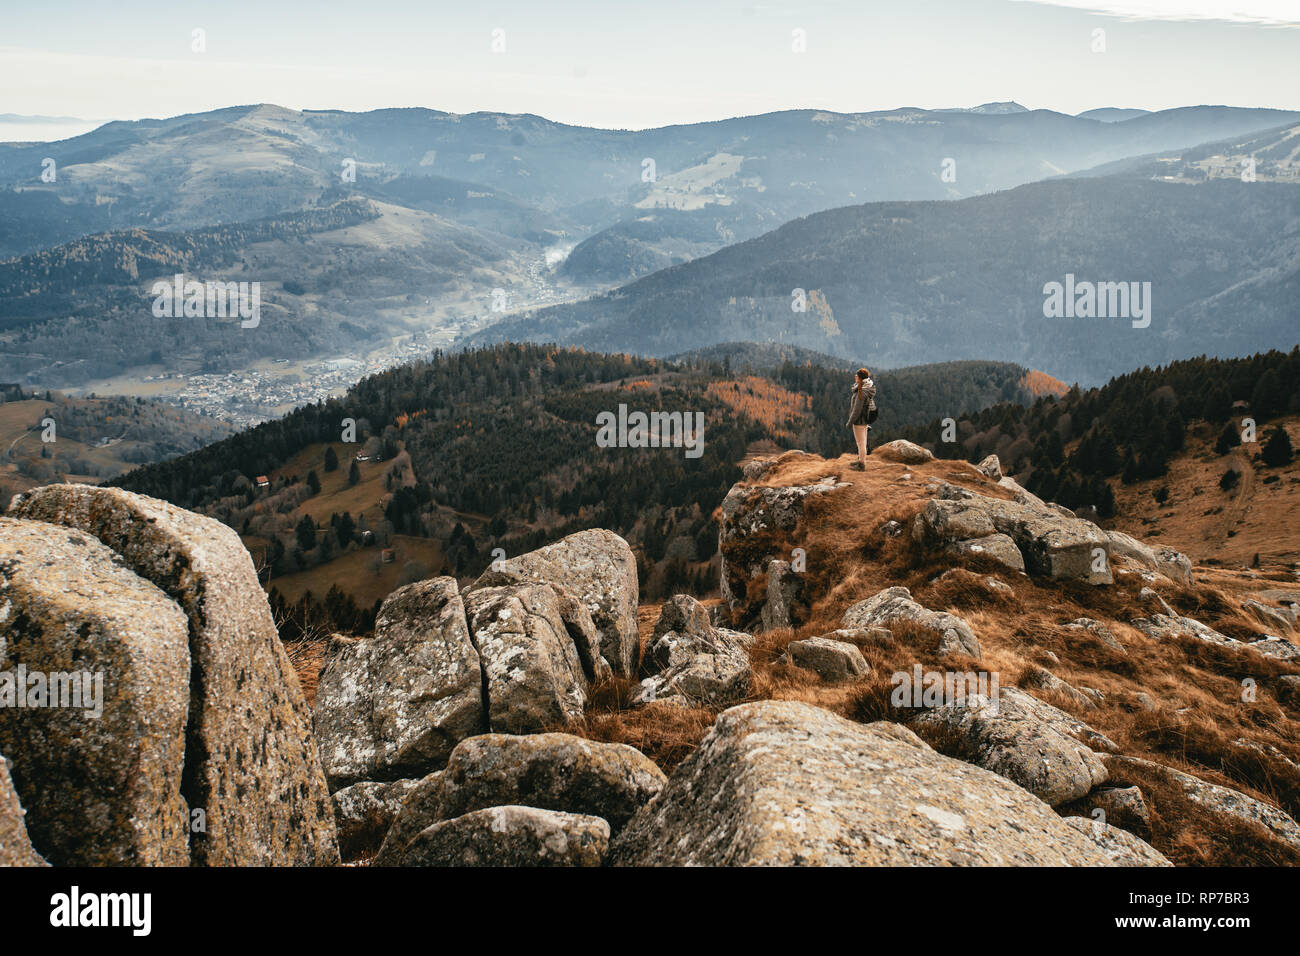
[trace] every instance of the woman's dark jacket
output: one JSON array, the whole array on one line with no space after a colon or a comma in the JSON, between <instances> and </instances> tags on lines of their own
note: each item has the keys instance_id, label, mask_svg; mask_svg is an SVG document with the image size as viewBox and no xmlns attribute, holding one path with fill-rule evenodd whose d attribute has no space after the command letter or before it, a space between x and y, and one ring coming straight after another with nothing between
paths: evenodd
<instances>
[{"instance_id":1,"label":"woman's dark jacket","mask_svg":"<svg viewBox=\"0 0 1300 956\"><path fill-rule=\"evenodd\" d=\"M875 400L876 388L872 379L868 378L863 381L860 391L854 384L851 393L851 410L848 425L868 425L872 414L876 409Z\"/></svg>"}]
</instances>

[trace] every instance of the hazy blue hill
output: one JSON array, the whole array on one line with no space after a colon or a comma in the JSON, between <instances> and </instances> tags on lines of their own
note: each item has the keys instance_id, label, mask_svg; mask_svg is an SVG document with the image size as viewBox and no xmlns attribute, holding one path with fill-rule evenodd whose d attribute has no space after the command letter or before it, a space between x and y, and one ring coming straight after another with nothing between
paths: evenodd
<instances>
[{"instance_id":1,"label":"hazy blue hill","mask_svg":"<svg viewBox=\"0 0 1300 956\"><path fill-rule=\"evenodd\" d=\"M841 208L796 220L759 238L652 275L589 301L547 309L490 328L472 340L533 339L660 356L735 340L785 342L850 358L866 356L885 368L983 355L1036 368L1070 381L1095 382L1139 364L1158 364L1207 351L1233 356L1296 343L1294 234L1300 226L1300 190L1286 184L1216 181L1193 187L1128 176L1050 181L960 202L877 203ZM1067 272L1085 281L1151 281L1155 309L1150 328L1136 329L1124 319L1044 319L1043 284L1063 280ZM809 290L809 311L792 312L792 289Z\"/></svg>"},{"instance_id":2,"label":"hazy blue hill","mask_svg":"<svg viewBox=\"0 0 1300 956\"><path fill-rule=\"evenodd\" d=\"M1140 109L1107 107L1090 110L1077 114L1077 118L1092 119L1101 122L1122 122L1149 114L1148 110Z\"/></svg>"}]
</instances>

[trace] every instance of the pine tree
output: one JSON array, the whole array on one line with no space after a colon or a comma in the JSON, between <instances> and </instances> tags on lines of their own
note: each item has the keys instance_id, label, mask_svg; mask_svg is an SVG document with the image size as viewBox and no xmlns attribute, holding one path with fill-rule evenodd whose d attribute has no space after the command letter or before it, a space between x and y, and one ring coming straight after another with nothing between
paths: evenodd
<instances>
[{"instance_id":1,"label":"pine tree","mask_svg":"<svg viewBox=\"0 0 1300 956\"><path fill-rule=\"evenodd\" d=\"M1252 415L1258 421L1266 420L1274 417L1284 410L1287 397L1283 391L1280 379L1275 369L1270 368L1261 375L1252 392L1250 402Z\"/></svg>"},{"instance_id":2,"label":"pine tree","mask_svg":"<svg viewBox=\"0 0 1300 956\"><path fill-rule=\"evenodd\" d=\"M1109 482L1101 481L1097 494L1094 500L1097 509L1098 517L1105 519L1115 516L1116 510L1116 504L1114 494Z\"/></svg>"},{"instance_id":3,"label":"pine tree","mask_svg":"<svg viewBox=\"0 0 1300 956\"><path fill-rule=\"evenodd\" d=\"M1137 459L1130 452L1125 462L1121 479L1123 483L1127 485L1135 483L1139 479L1140 469Z\"/></svg>"},{"instance_id":4,"label":"pine tree","mask_svg":"<svg viewBox=\"0 0 1300 956\"><path fill-rule=\"evenodd\" d=\"M1204 420L1211 423L1218 423L1226 420L1231 413L1232 405L1232 396L1225 383L1219 382L1208 391L1201 416Z\"/></svg>"},{"instance_id":5,"label":"pine tree","mask_svg":"<svg viewBox=\"0 0 1300 956\"><path fill-rule=\"evenodd\" d=\"M355 532L355 525L350 513L345 512L340 516L336 525L336 533L340 547L345 547L350 543L354 536Z\"/></svg>"},{"instance_id":6,"label":"pine tree","mask_svg":"<svg viewBox=\"0 0 1300 956\"><path fill-rule=\"evenodd\" d=\"M324 457L324 462L323 467L325 472L329 473L335 471L339 466L339 462L336 454L332 446L327 446Z\"/></svg>"},{"instance_id":7,"label":"pine tree","mask_svg":"<svg viewBox=\"0 0 1300 956\"><path fill-rule=\"evenodd\" d=\"M1059 432L1054 429L1049 433L1046 449L1046 453L1049 461L1055 467L1061 465L1064 461L1065 454L1063 444Z\"/></svg>"},{"instance_id":8,"label":"pine tree","mask_svg":"<svg viewBox=\"0 0 1300 956\"><path fill-rule=\"evenodd\" d=\"M350 486L354 486L360 481L360 474L359 467L356 461L354 459L350 466L348 476L348 482Z\"/></svg>"},{"instance_id":9,"label":"pine tree","mask_svg":"<svg viewBox=\"0 0 1300 956\"><path fill-rule=\"evenodd\" d=\"M1225 455L1234 448L1241 445L1241 438L1237 427L1234 422L1230 422L1225 425L1216 442L1215 447L1216 453L1220 455Z\"/></svg>"},{"instance_id":10,"label":"pine tree","mask_svg":"<svg viewBox=\"0 0 1300 956\"><path fill-rule=\"evenodd\" d=\"M1275 426L1268 441L1263 448L1262 456L1266 464L1271 467L1277 467L1288 464L1293 460L1293 447L1286 429L1280 426Z\"/></svg>"},{"instance_id":11,"label":"pine tree","mask_svg":"<svg viewBox=\"0 0 1300 956\"><path fill-rule=\"evenodd\" d=\"M304 515L297 525L295 531L296 540L298 548L304 552L308 551L316 545L316 528L313 519L308 515Z\"/></svg>"},{"instance_id":12,"label":"pine tree","mask_svg":"<svg viewBox=\"0 0 1300 956\"><path fill-rule=\"evenodd\" d=\"M307 484L312 494L319 494L321 487L319 478L315 470L310 470L307 479Z\"/></svg>"}]
</instances>

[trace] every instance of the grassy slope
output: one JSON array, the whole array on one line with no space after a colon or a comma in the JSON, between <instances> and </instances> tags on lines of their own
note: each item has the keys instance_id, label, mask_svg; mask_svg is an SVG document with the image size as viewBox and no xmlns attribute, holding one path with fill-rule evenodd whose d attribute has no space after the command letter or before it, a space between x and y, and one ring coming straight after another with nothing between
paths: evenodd
<instances>
[{"instance_id":1,"label":"grassy slope","mask_svg":"<svg viewBox=\"0 0 1300 956\"><path fill-rule=\"evenodd\" d=\"M1115 523L1136 535L1185 552L1196 562L1217 561L1227 565L1248 565L1258 553L1264 566L1300 560L1300 536L1294 530L1300 526L1300 458L1287 466L1272 469L1254 460L1272 430L1273 422L1258 429L1258 442L1239 447L1226 457L1215 454L1214 445L1219 429L1201 425L1189 433L1188 448L1172 461L1169 475L1127 486L1114 482L1119 517ZM1293 446L1300 447L1300 417L1292 416L1279 420L1292 439ZM1224 492L1218 482L1229 466L1243 474L1237 488ZM1157 505L1152 494L1161 487L1169 487L1170 495L1165 505ZM1264 482L1275 475L1277 480Z\"/></svg>"},{"instance_id":2,"label":"grassy slope","mask_svg":"<svg viewBox=\"0 0 1300 956\"><path fill-rule=\"evenodd\" d=\"M984 647L983 663L969 662L970 668L998 671L1003 686L1017 684L1027 668L1045 666L1068 683L1100 689L1107 699L1099 709L1085 712L1070 700L1039 691L1034 693L1083 719L1116 742L1123 753L1152 759L1300 813L1300 779L1283 760L1245 750L1232 742L1243 737L1300 761L1298 704L1276 678L1300 672L1300 666L1278 663L1246 649L1232 651L1193 641L1156 642L1126 623L1140 613L1136 592L1145 582L1133 575L1106 589L998 573L1015 591L1007 596L984 587L981 575L959 569L936 581L950 566L945 560L917 555L908 536L886 540L878 527L889 519L907 522L926 502L925 478L938 477L996 496L1003 494L964 462L936 462L911 467L874 457L865 475L848 470L849 455L830 462L811 456L766 475L761 485L799 484L833 473L854 487L828 496L793 546L807 547L812 619L800 628L761 635L756 649L753 697L803 700L859 720L898 719L889 706L890 675L918 663L936 668L937 635L896 631L894 641L862 646L873 674L851 684L829 685L782 659L789 641L834 630L847 606L888 586L905 585L924 605L961 614L973 626ZM1300 855L1257 828L1232 825L1204 813L1160 781L1143 779L1140 783L1155 814L1154 846L1181 864L1300 864ZM596 688L581 734L637 745L668 768L685 757L713 723L714 713L659 705L630 709L631 684L617 681ZM1164 581L1156 586L1179 611L1242 640L1264 635L1265 630L1238 608L1247 589L1282 585L1261 580L1250 582L1198 569L1203 581L1193 590L1181 590ZM1088 635L1063 630L1059 625L1083 615L1103 621L1129 650L1124 656ZM659 608L641 607L643 641L647 639ZM1259 686L1256 702L1242 702L1242 679L1249 677ZM1154 698L1157 710L1147 711L1138 701L1138 693ZM1291 574L1274 575L1293 584Z\"/></svg>"}]
</instances>

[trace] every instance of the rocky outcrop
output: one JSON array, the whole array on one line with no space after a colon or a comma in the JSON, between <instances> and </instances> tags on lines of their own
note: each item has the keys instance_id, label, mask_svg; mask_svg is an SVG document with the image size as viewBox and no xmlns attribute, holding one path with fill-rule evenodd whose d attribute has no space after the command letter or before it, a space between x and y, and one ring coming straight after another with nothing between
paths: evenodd
<instances>
[{"instance_id":1,"label":"rocky outcrop","mask_svg":"<svg viewBox=\"0 0 1300 956\"><path fill-rule=\"evenodd\" d=\"M1300 647L1291 641L1275 635L1269 635L1261 639L1244 645L1259 653L1283 661L1293 661L1300 660Z\"/></svg>"},{"instance_id":2,"label":"rocky outcrop","mask_svg":"<svg viewBox=\"0 0 1300 956\"><path fill-rule=\"evenodd\" d=\"M46 861L33 849L25 824L24 811L13 787L5 758L0 754L0 868L46 866Z\"/></svg>"},{"instance_id":3,"label":"rocky outcrop","mask_svg":"<svg viewBox=\"0 0 1300 956\"><path fill-rule=\"evenodd\" d=\"M1108 755L1103 757L1112 777L1119 781L1126 781L1134 770L1155 776L1169 784L1177 785L1188 800L1216 814L1220 814L1265 827L1278 839L1300 850L1300 825L1284 812L1238 791L1206 782L1197 777L1145 759L1118 755Z\"/></svg>"},{"instance_id":4,"label":"rocky outcrop","mask_svg":"<svg viewBox=\"0 0 1300 956\"><path fill-rule=\"evenodd\" d=\"M406 799L420 781L410 779L392 781L363 781L336 791L332 797L341 856L345 859L350 859L362 853L379 847Z\"/></svg>"},{"instance_id":5,"label":"rocky outcrop","mask_svg":"<svg viewBox=\"0 0 1300 956\"><path fill-rule=\"evenodd\" d=\"M762 609L769 566L773 560L789 560L791 544L803 519L805 509L810 501L849 486L830 476L812 484L777 487L751 487L741 484L734 485L723 500L720 513L719 546L721 554L720 583L721 593L733 620L746 628L759 619Z\"/></svg>"},{"instance_id":6,"label":"rocky outcrop","mask_svg":"<svg viewBox=\"0 0 1300 956\"><path fill-rule=\"evenodd\" d=\"M470 630L481 661L490 731L509 733L533 733L583 716L588 686L574 639L570 635L562 610L563 598L554 587L542 583L475 588L465 599Z\"/></svg>"},{"instance_id":7,"label":"rocky outcrop","mask_svg":"<svg viewBox=\"0 0 1300 956\"><path fill-rule=\"evenodd\" d=\"M995 454L990 454L976 465L976 469L994 482L999 482L1004 477L999 457Z\"/></svg>"},{"instance_id":8,"label":"rocky outcrop","mask_svg":"<svg viewBox=\"0 0 1300 956\"><path fill-rule=\"evenodd\" d=\"M920 464L934 460L934 455L927 449L909 441L899 439L880 445L875 452L887 460L895 461L905 464Z\"/></svg>"},{"instance_id":9,"label":"rocky outcrop","mask_svg":"<svg viewBox=\"0 0 1300 956\"><path fill-rule=\"evenodd\" d=\"M1042 499L1023 488L1015 479L1009 476L1005 476L997 481L998 486L1007 490L1013 495L1013 499L1016 503L1040 510L1045 510L1049 507Z\"/></svg>"},{"instance_id":10,"label":"rocky outcrop","mask_svg":"<svg viewBox=\"0 0 1300 956\"><path fill-rule=\"evenodd\" d=\"M878 627L886 627L895 622L911 622L939 634L939 657L961 654L980 659L981 649L977 636L965 620L954 614L927 609L913 600L909 590L903 587L891 587L866 600L854 604L845 611L841 623L842 628L868 630Z\"/></svg>"},{"instance_id":11,"label":"rocky outcrop","mask_svg":"<svg viewBox=\"0 0 1300 956\"><path fill-rule=\"evenodd\" d=\"M1172 549L1154 548L1120 531L1107 531L1106 535L1110 542L1112 556L1127 560L1140 567L1159 574L1184 587L1191 587L1194 583L1191 560L1185 555Z\"/></svg>"},{"instance_id":12,"label":"rocky outcrop","mask_svg":"<svg viewBox=\"0 0 1300 956\"><path fill-rule=\"evenodd\" d=\"M1094 820L1073 816L1064 818L1064 822L1093 841L1101 852L1116 866L1174 866L1169 860L1139 837L1123 829Z\"/></svg>"},{"instance_id":13,"label":"rocky outcrop","mask_svg":"<svg viewBox=\"0 0 1300 956\"><path fill-rule=\"evenodd\" d=\"M854 644L826 637L814 637L791 642L788 647L791 660L798 666L812 671L829 683L852 680L869 673L870 669L860 649Z\"/></svg>"},{"instance_id":14,"label":"rocky outcrop","mask_svg":"<svg viewBox=\"0 0 1300 956\"><path fill-rule=\"evenodd\" d=\"M1066 629L1085 632L1092 635L1109 648L1123 654L1128 653L1124 647L1114 635L1112 631L1102 623L1090 618L1082 617L1069 622L1063 625Z\"/></svg>"},{"instance_id":15,"label":"rocky outcrop","mask_svg":"<svg viewBox=\"0 0 1300 956\"><path fill-rule=\"evenodd\" d=\"M42 487L15 497L10 509L11 516L63 525L94 536L123 559L124 565L168 595L188 618L191 677L188 688L190 699L182 796L191 810L202 809L206 828L190 832L191 862L203 865L324 865L339 861L332 808L311 728L311 717L294 670L280 644L270 610L248 554L232 528L160 501L112 488L65 484ZM22 753L9 753L10 759L21 763Z\"/></svg>"},{"instance_id":16,"label":"rocky outcrop","mask_svg":"<svg viewBox=\"0 0 1300 956\"><path fill-rule=\"evenodd\" d=\"M477 811L432 825L418 834L409 847L403 861L405 866L456 867L600 867L608 849L609 825L601 818L521 806L498 806Z\"/></svg>"},{"instance_id":17,"label":"rocky outcrop","mask_svg":"<svg viewBox=\"0 0 1300 956\"><path fill-rule=\"evenodd\" d=\"M376 617L374 637L357 639L335 637L328 647L316 694L315 727L325 772L332 786L343 787L358 781L420 777L443 766L458 741L487 730L479 655L471 639L461 598L454 578L440 577L410 584L390 594Z\"/></svg>"},{"instance_id":18,"label":"rocky outcrop","mask_svg":"<svg viewBox=\"0 0 1300 956\"><path fill-rule=\"evenodd\" d=\"M1109 779L1105 766L1092 746L1115 750L1115 744L1071 716L1012 687L1002 688L996 700L979 695L925 712L910 722L922 735L943 741L943 750L1007 778L1052 806L1078 799Z\"/></svg>"},{"instance_id":19,"label":"rocky outcrop","mask_svg":"<svg viewBox=\"0 0 1300 956\"><path fill-rule=\"evenodd\" d=\"M639 662L639 644L637 626L638 581L635 558L628 543L617 534L602 528L576 532L555 543L525 554L495 562L468 590L517 583L549 583L569 590L589 613L598 633L600 653L615 674L631 678L636 674Z\"/></svg>"},{"instance_id":20,"label":"rocky outcrop","mask_svg":"<svg viewBox=\"0 0 1300 956\"><path fill-rule=\"evenodd\" d=\"M1150 840L1152 822L1149 808L1139 787L1107 787L1103 786L1088 794L1084 801L1085 807L1090 810L1101 810L1105 823L1128 831L1144 840Z\"/></svg>"},{"instance_id":21,"label":"rocky outcrop","mask_svg":"<svg viewBox=\"0 0 1300 956\"><path fill-rule=\"evenodd\" d=\"M766 598L760 613L761 629L767 631L782 628L791 628L802 622L805 610L801 605L803 582L801 576L793 570L790 562L774 559L768 565Z\"/></svg>"},{"instance_id":22,"label":"rocky outcrop","mask_svg":"<svg viewBox=\"0 0 1300 956\"><path fill-rule=\"evenodd\" d=\"M461 742L443 773L421 782L409 795L376 860L377 865L401 865L411 842L423 830L436 823L489 807L519 805L601 817L616 834L639 809L663 788L665 777L656 765L636 749L623 745L595 742L565 734L549 733L521 736L488 734Z\"/></svg>"},{"instance_id":23,"label":"rocky outcrop","mask_svg":"<svg viewBox=\"0 0 1300 956\"><path fill-rule=\"evenodd\" d=\"M1019 680L1022 686L1055 693L1067 699L1072 705L1084 710L1094 710L1097 705L1089 696L1043 667L1032 667Z\"/></svg>"},{"instance_id":24,"label":"rocky outcrop","mask_svg":"<svg viewBox=\"0 0 1300 956\"><path fill-rule=\"evenodd\" d=\"M1081 580L1095 584L1113 583L1109 560L1110 539L1094 525L1052 508L979 495L945 482L930 485L936 495L914 519L912 537L921 545L960 554L992 538L984 553L1010 568L1056 579ZM1006 542L993 536L1008 538L1023 560L1018 562Z\"/></svg>"},{"instance_id":25,"label":"rocky outcrop","mask_svg":"<svg viewBox=\"0 0 1300 956\"><path fill-rule=\"evenodd\" d=\"M13 680L9 695L0 690L0 751L14 760L14 783L29 811L27 829L43 855L56 865L188 865L188 806L181 793L189 696L190 658L186 617L164 593L126 568L114 553L89 534L39 522L0 518L0 670Z\"/></svg>"},{"instance_id":26,"label":"rocky outcrop","mask_svg":"<svg viewBox=\"0 0 1300 956\"><path fill-rule=\"evenodd\" d=\"M642 703L664 701L695 706L721 706L743 699L750 691L751 665L747 644L752 640L749 635L713 626L706 608L689 595L676 595L664 604L653 632L642 670L644 677L637 700Z\"/></svg>"},{"instance_id":27,"label":"rocky outcrop","mask_svg":"<svg viewBox=\"0 0 1300 956\"><path fill-rule=\"evenodd\" d=\"M372 862L372 866L400 866L408 846L421 831L434 823L445 819L439 810L444 771L438 771L416 781L414 785L405 791L402 803L395 814L384 836L379 849Z\"/></svg>"},{"instance_id":28,"label":"rocky outcrop","mask_svg":"<svg viewBox=\"0 0 1300 956\"><path fill-rule=\"evenodd\" d=\"M1007 534L995 533L983 538L954 541L946 545L945 550L959 558L985 558L1011 571L1024 572L1025 568L1023 556L1013 540Z\"/></svg>"},{"instance_id":29,"label":"rocky outcrop","mask_svg":"<svg viewBox=\"0 0 1300 956\"><path fill-rule=\"evenodd\" d=\"M1292 608L1275 608L1252 599L1244 602L1241 607L1264 625L1289 631L1293 628L1296 622L1296 611Z\"/></svg>"},{"instance_id":30,"label":"rocky outcrop","mask_svg":"<svg viewBox=\"0 0 1300 956\"><path fill-rule=\"evenodd\" d=\"M1191 618L1172 614L1153 614L1147 617L1133 619L1130 624L1152 639L1164 641L1179 637L1191 638L1222 646L1249 646L1242 642L1227 636Z\"/></svg>"},{"instance_id":31,"label":"rocky outcrop","mask_svg":"<svg viewBox=\"0 0 1300 956\"><path fill-rule=\"evenodd\" d=\"M738 706L723 712L696 751L674 771L663 791L643 807L611 845L609 861L615 865L1111 865L1114 861L1091 839L1065 823L1041 801L998 775L936 753L912 732L894 723L857 724L803 703L765 701Z\"/></svg>"}]
</instances>

